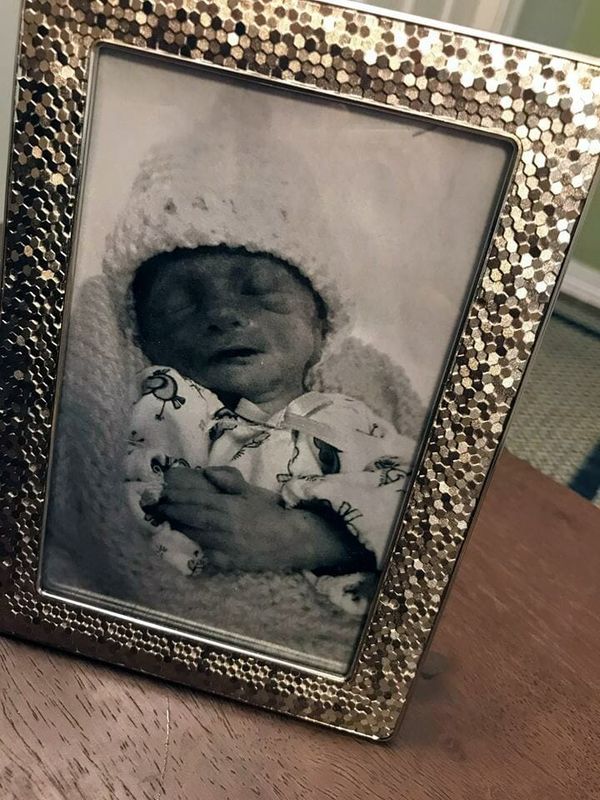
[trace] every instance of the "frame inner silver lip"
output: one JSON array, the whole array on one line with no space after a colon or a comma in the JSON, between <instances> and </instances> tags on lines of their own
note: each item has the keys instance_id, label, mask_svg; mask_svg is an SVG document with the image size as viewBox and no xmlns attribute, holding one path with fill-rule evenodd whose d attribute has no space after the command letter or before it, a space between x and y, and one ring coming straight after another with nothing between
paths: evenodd
<instances>
[{"instance_id":1,"label":"frame inner silver lip","mask_svg":"<svg viewBox=\"0 0 600 800\"><path fill-rule=\"evenodd\" d=\"M410 483L393 523L385 560L387 565L396 545L404 517L428 442L435 415L473 299L479 287L486 265L500 213L519 162L521 143L511 134L481 128L458 120L452 121L408 109L386 107L374 101L340 95L310 86L291 86L283 80L238 71L210 63L194 61L175 55L147 51L143 48L118 42L99 41L92 47L88 69L88 82L77 194L76 215L68 268L67 295L61 333L61 342L56 393L54 405L49 464L47 472L43 522L36 588L42 597L120 620L126 621L170 635L182 636L198 644L229 651L342 683L354 675L377 604L386 572L385 567L381 572L376 591L360 631L352 659L344 673L325 668L323 658L303 654L304 664L290 657L297 652L280 645L266 644L272 651L259 649L241 634L214 629L210 626L181 619L178 627L173 617L151 609L102 596L92 597L76 590L63 592L43 587L41 569L44 550L50 479L54 449L54 432L59 409L74 282L72 278L76 266L81 219L82 195L84 190L92 118L96 94L98 60L102 52L126 53L145 61L152 60L176 66L183 70L204 73L208 78L238 84L244 81L262 90L309 97L315 102L344 104L355 112L432 122L432 126L466 132L476 137L491 138L510 146L512 151L498 186L496 203L487 230L482 231L482 245L457 327L448 347L437 390L426 417Z\"/></svg>"}]
</instances>

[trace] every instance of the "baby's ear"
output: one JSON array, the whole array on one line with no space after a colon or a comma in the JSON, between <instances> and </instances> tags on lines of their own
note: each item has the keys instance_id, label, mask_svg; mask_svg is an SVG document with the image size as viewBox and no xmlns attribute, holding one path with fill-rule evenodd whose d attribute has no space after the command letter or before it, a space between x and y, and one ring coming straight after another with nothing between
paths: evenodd
<instances>
[{"instance_id":1,"label":"baby's ear","mask_svg":"<svg viewBox=\"0 0 600 800\"><path fill-rule=\"evenodd\" d=\"M317 320L317 324L315 324L313 332L313 344L314 342L313 352L307 367L309 368L315 365L320 359L323 351L325 340L325 327L321 320Z\"/></svg>"}]
</instances>

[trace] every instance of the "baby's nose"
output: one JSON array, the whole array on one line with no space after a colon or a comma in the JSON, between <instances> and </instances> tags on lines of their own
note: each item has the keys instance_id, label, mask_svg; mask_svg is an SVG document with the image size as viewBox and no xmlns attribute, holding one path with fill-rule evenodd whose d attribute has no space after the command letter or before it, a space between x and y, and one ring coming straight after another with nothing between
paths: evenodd
<instances>
[{"instance_id":1,"label":"baby's nose","mask_svg":"<svg viewBox=\"0 0 600 800\"><path fill-rule=\"evenodd\" d=\"M209 310L206 316L207 328L210 333L222 333L241 328L246 328L249 324L248 316L244 314L242 310L233 305L223 306L219 305Z\"/></svg>"}]
</instances>

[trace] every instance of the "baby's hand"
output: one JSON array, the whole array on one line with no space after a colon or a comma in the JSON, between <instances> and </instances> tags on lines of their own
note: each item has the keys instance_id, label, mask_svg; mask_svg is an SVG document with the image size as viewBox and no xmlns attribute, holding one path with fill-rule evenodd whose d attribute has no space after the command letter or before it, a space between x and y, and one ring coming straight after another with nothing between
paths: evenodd
<instances>
[{"instance_id":1,"label":"baby's hand","mask_svg":"<svg viewBox=\"0 0 600 800\"><path fill-rule=\"evenodd\" d=\"M284 522L289 513L280 504L278 494L248 484L237 469L230 467L217 467L200 470L178 467L167 474L159 511L172 525L198 543L210 561L222 569L239 568L259 571L269 568L277 568L285 532Z\"/></svg>"},{"instance_id":2,"label":"baby's hand","mask_svg":"<svg viewBox=\"0 0 600 800\"><path fill-rule=\"evenodd\" d=\"M222 467L209 467L203 471L204 475L212 485L223 493L237 495L241 494L246 490L247 483L238 469L231 467L226 466Z\"/></svg>"},{"instance_id":3,"label":"baby's hand","mask_svg":"<svg viewBox=\"0 0 600 800\"><path fill-rule=\"evenodd\" d=\"M216 493L236 495L242 494L246 486L246 482L239 471L232 467L215 467L204 469L193 469L185 467L178 467L168 471L165 476L162 499L177 503L193 503L201 500L206 493L212 494Z\"/></svg>"},{"instance_id":4,"label":"baby's hand","mask_svg":"<svg viewBox=\"0 0 600 800\"><path fill-rule=\"evenodd\" d=\"M163 495L158 510L172 525L198 543L207 557L219 568L255 571L307 570L348 564L352 557L354 538L337 525L305 509L284 509L277 493L249 484L234 467L217 467L201 470L179 467L167 473Z\"/></svg>"}]
</instances>

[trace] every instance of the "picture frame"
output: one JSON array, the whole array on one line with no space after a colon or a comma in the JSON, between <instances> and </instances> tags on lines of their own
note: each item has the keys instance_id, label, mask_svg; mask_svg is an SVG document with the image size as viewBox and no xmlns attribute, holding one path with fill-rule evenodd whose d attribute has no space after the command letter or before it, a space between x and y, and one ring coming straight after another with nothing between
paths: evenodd
<instances>
[{"instance_id":1,"label":"picture frame","mask_svg":"<svg viewBox=\"0 0 600 800\"><path fill-rule=\"evenodd\" d=\"M360 5L195 0L24 0L3 255L0 391L3 392L1 429L0 629L5 632L380 741L390 737L398 726L496 458L525 372L557 293L573 237L599 165L600 63L586 58ZM400 244L415 230L410 252L432 255L415 266L424 276L421 286L411 285L406 306L414 306L418 326L412 361L427 365L421 412L412 421L415 445L361 621L352 626L343 607L320 614L328 600L315 600L314 609L304 587L291 605L275 604L275 622L268 637L124 596L112 578L129 567L128 555L103 564L94 557L77 573L79 546L87 526L61 523L73 509L107 508L68 489L79 480L93 490L116 473L84 458L90 430L112 452L109 416L86 417L86 387L92 372L111 385L111 399L124 397L115 380L114 362L95 359L87 344L98 339L89 322L110 295L82 294L83 254L97 252L103 234L127 255L134 251L140 256L134 267L189 240L187 227L180 237L144 251L149 238L120 227L131 183L140 194L140 219L152 218L146 188L191 183L196 187L182 197L198 199L196 178L186 177L186 164L202 164L206 192L227 200L243 226L228 239L221 230L192 246L225 246L303 266L326 256L326 263L378 262L382 295L374 295L377 282L362 266L342 271L338 284L379 299L360 320L379 324L382 297L389 294L391 306L381 316L389 326L403 294L382 263L396 264ZM208 157L184 161L178 173L169 158L151 155L152 178L118 152L135 152L140 136L132 117L164 109L174 136L188 112L185 99L211 111L212 137L203 130ZM284 250L258 234L250 246L238 231L247 231L257 208L259 225L285 239L286 217L293 218ZM433 265L453 253L446 291L452 302L433 304L435 282L446 273ZM312 627L311 647L301 657L297 640L291 645L285 636ZM344 630L346 660L327 657L336 630ZM117 285L116 272L85 276L96 290ZM86 444L68 461L61 431L77 431L73 438ZM141 101L130 119L117 75ZM247 120L270 119L268 135L253 138ZM227 583L222 608L237 602L241 583ZM159 212L178 215L180 196L167 197ZM355 352L353 364L375 363L374 349ZM246 189L261 185L265 201L240 199ZM102 574L102 590L92 591L81 576ZM77 373L72 354L79 345L88 373ZM401 205L407 212L395 240L393 222ZM281 176L288 187L284 205L276 206ZM320 137L302 130L298 120L308 117ZM116 529L108 515L104 531L108 542ZM426 344L433 340L438 348L428 362ZM403 419L418 404L411 394ZM272 596L272 582L254 597ZM405 353L394 337L391 354ZM403 164L416 163L416 173L403 172ZM404 137L404 158L393 150ZM369 214L369 225L363 232L358 221ZM178 588L189 578L168 578Z\"/></svg>"}]
</instances>

